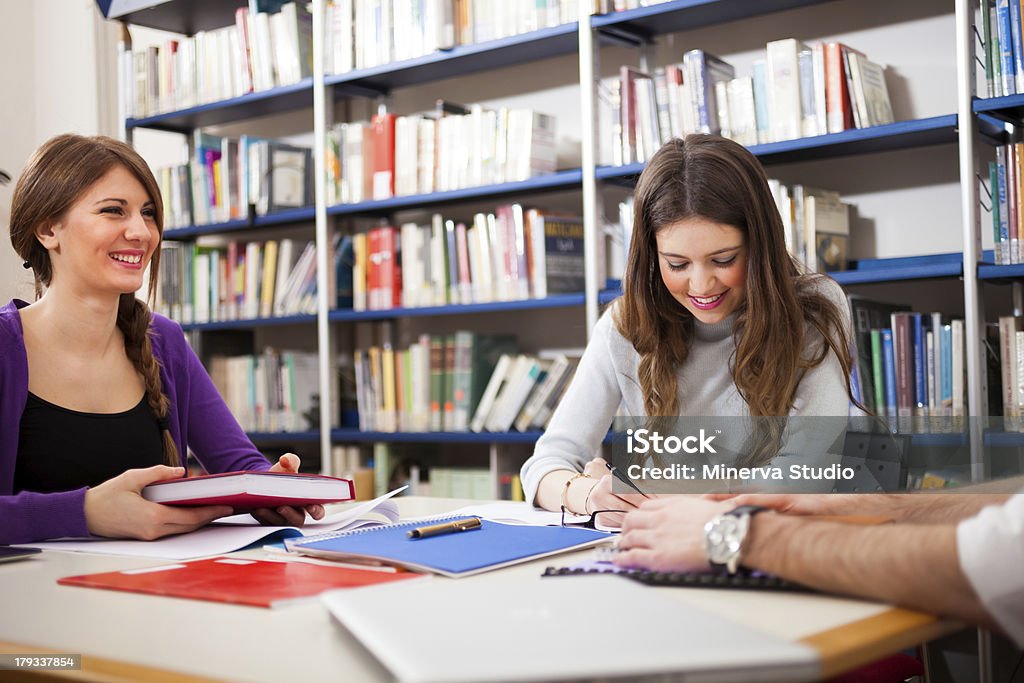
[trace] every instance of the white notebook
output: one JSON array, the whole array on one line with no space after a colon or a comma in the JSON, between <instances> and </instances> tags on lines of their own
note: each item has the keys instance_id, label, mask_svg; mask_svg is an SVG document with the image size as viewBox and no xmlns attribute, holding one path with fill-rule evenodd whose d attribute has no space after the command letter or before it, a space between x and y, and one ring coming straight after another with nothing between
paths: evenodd
<instances>
[{"instance_id":1,"label":"white notebook","mask_svg":"<svg viewBox=\"0 0 1024 683\"><path fill-rule=\"evenodd\" d=\"M519 574L506 580L418 581L325 593L320 597L335 619L356 638L402 683L467 683L471 681L529 681L609 679L634 680L643 676L664 676L683 681L809 681L820 677L817 651L805 645L787 641L671 599L663 592L617 576L559 577L543 579Z\"/></svg>"}]
</instances>

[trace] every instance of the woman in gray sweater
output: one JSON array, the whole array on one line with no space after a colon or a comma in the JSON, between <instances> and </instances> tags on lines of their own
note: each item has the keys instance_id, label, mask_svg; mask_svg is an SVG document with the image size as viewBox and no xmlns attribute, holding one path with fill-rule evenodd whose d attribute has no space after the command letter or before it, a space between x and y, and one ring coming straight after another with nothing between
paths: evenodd
<instances>
[{"instance_id":1,"label":"woman in gray sweater","mask_svg":"<svg viewBox=\"0 0 1024 683\"><path fill-rule=\"evenodd\" d=\"M810 416L848 416L853 399L850 383L850 314L839 284L823 276L808 273L787 251L783 224L760 163L744 146L717 136L695 135L670 141L655 154L640 177L634 196L634 225L622 297L606 311L595 328L572 383L521 473L527 500L545 508L587 514L595 510L631 510L637 501L612 493L612 479L598 450L616 412L663 426L673 416L754 418L761 435L736 464L757 466L769 463L781 449L786 418Z\"/></svg>"}]
</instances>

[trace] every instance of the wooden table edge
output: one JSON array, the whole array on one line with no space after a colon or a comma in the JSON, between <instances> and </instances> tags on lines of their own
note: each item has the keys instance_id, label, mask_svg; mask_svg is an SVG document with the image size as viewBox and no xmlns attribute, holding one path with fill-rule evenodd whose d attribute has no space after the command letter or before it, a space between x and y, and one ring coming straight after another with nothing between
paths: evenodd
<instances>
[{"instance_id":1,"label":"wooden table edge","mask_svg":"<svg viewBox=\"0 0 1024 683\"><path fill-rule=\"evenodd\" d=\"M61 651L0 640L0 654L21 654L47 656L81 654L81 668L74 670L0 670L0 679L7 681L89 681L99 683L135 683L140 680L155 683L221 683L223 679L215 679L121 661L92 656L84 653Z\"/></svg>"},{"instance_id":2,"label":"wooden table edge","mask_svg":"<svg viewBox=\"0 0 1024 683\"><path fill-rule=\"evenodd\" d=\"M960 622L941 619L933 615L900 608L891 608L879 614L848 624L814 634L798 641L815 649L820 654L820 678L830 678L864 665L900 650L949 634L964 627ZM82 666L81 670L23 671L3 671L4 680L46 681L94 681L104 683L125 683L143 680L159 683L211 683L221 680L92 656L82 653ZM5 641L0 641L0 653L44 655L77 654Z\"/></svg>"},{"instance_id":3,"label":"wooden table edge","mask_svg":"<svg viewBox=\"0 0 1024 683\"><path fill-rule=\"evenodd\" d=\"M965 624L952 620L942 619L934 615L901 608L894 607L876 615L813 634L798 641L814 648L819 653L821 668L820 675L824 680L857 668L899 651L963 629Z\"/></svg>"}]
</instances>

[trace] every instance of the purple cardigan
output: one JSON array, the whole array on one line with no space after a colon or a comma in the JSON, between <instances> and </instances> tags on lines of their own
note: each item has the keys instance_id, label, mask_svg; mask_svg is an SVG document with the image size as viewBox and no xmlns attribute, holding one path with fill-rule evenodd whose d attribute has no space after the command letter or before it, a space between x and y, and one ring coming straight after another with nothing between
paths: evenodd
<instances>
[{"instance_id":1,"label":"purple cardigan","mask_svg":"<svg viewBox=\"0 0 1024 683\"><path fill-rule=\"evenodd\" d=\"M24 543L55 538L88 536L84 510L86 488L66 492L48 493L23 492L12 496L20 423L28 392L28 366L19 309L29 305L22 301L14 300L0 308L0 521L0 544ZM189 447L209 473L243 470L267 470L271 465L255 448L224 403L198 358L187 343L179 325L155 313L150 327L153 352L160 364L163 390L169 401L170 432L181 454Z\"/></svg>"}]
</instances>

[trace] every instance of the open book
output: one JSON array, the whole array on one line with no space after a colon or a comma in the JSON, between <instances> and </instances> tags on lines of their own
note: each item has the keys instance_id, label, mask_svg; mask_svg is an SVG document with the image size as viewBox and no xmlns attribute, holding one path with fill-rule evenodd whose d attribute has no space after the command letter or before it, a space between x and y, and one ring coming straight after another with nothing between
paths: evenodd
<instances>
[{"instance_id":1,"label":"open book","mask_svg":"<svg viewBox=\"0 0 1024 683\"><path fill-rule=\"evenodd\" d=\"M142 492L143 497L150 501L163 504L181 506L230 505L237 511L282 506L299 506L313 504L324 504L349 501L355 497L351 480L313 474L249 471L241 471L158 481L145 487Z\"/></svg>"},{"instance_id":2,"label":"open book","mask_svg":"<svg viewBox=\"0 0 1024 683\"><path fill-rule=\"evenodd\" d=\"M182 560L220 555L244 548L258 541L271 542L290 537L321 534L326 532L356 529L396 522L399 518L397 504L389 499L407 488L402 487L375 499L357 504L347 504L318 521L308 520L304 527L262 526L249 514L224 518L190 533L162 538L154 541L110 540L101 538L64 540L32 543L31 546L44 549Z\"/></svg>"}]
</instances>

